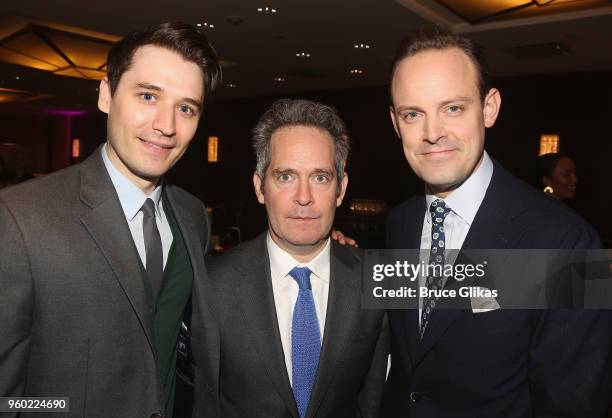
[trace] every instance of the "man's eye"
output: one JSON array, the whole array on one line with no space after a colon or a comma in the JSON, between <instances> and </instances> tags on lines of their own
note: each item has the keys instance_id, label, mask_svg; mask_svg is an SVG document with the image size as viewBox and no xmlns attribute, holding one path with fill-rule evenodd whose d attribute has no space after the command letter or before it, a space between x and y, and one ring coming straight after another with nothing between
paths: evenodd
<instances>
[{"instance_id":1,"label":"man's eye","mask_svg":"<svg viewBox=\"0 0 612 418\"><path fill-rule=\"evenodd\" d=\"M329 181L329 180L328 176L324 175L316 175L314 178L315 182L318 183L325 183Z\"/></svg>"},{"instance_id":2,"label":"man's eye","mask_svg":"<svg viewBox=\"0 0 612 418\"><path fill-rule=\"evenodd\" d=\"M451 113L457 113L461 112L462 108L462 107L457 105L453 105L448 107L448 112Z\"/></svg>"},{"instance_id":3,"label":"man's eye","mask_svg":"<svg viewBox=\"0 0 612 418\"><path fill-rule=\"evenodd\" d=\"M153 94L149 93L142 93L141 96L142 97L144 101L152 101L156 98L155 97Z\"/></svg>"},{"instance_id":4,"label":"man's eye","mask_svg":"<svg viewBox=\"0 0 612 418\"><path fill-rule=\"evenodd\" d=\"M289 174L281 174L277 177L279 181L283 182L287 182L291 180L291 175Z\"/></svg>"},{"instance_id":5,"label":"man's eye","mask_svg":"<svg viewBox=\"0 0 612 418\"><path fill-rule=\"evenodd\" d=\"M411 111L404 114L404 119L407 120L412 120L416 119L419 115L418 112L414 111Z\"/></svg>"},{"instance_id":6,"label":"man's eye","mask_svg":"<svg viewBox=\"0 0 612 418\"><path fill-rule=\"evenodd\" d=\"M187 105L180 105L179 107L179 111L188 115L190 115L194 114L194 113L193 109L189 106Z\"/></svg>"}]
</instances>

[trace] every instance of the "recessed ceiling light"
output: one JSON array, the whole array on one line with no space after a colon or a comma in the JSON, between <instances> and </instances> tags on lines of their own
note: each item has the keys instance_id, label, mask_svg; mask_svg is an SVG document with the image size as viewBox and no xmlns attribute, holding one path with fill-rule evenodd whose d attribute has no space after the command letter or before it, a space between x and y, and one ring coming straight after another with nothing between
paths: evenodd
<instances>
[{"instance_id":1,"label":"recessed ceiling light","mask_svg":"<svg viewBox=\"0 0 612 418\"><path fill-rule=\"evenodd\" d=\"M296 57L304 58L308 58L310 57L310 53L306 52L298 52L300 53L296 53Z\"/></svg>"},{"instance_id":2,"label":"recessed ceiling light","mask_svg":"<svg viewBox=\"0 0 612 418\"><path fill-rule=\"evenodd\" d=\"M231 88L236 88L237 86L236 84L232 83L228 83L227 82L226 87Z\"/></svg>"},{"instance_id":3,"label":"recessed ceiling light","mask_svg":"<svg viewBox=\"0 0 612 418\"><path fill-rule=\"evenodd\" d=\"M20 76L15 76L15 80L20 80Z\"/></svg>"},{"instance_id":4,"label":"recessed ceiling light","mask_svg":"<svg viewBox=\"0 0 612 418\"><path fill-rule=\"evenodd\" d=\"M273 14L277 12L278 11L274 8L270 7L258 7L257 10L258 12L266 14Z\"/></svg>"},{"instance_id":5,"label":"recessed ceiling light","mask_svg":"<svg viewBox=\"0 0 612 418\"><path fill-rule=\"evenodd\" d=\"M359 75L363 74L363 70L359 69L351 69L350 72L352 74Z\"/></svg>"},{"instance_id":6,"label":"recessed ceiling light","mask_svg":"<svg viewBox=\"0 0 612 418\"><path fill-rule=\"evenodd\" d=\"M205 28L214 29L214 24L211 24L207 22L202 22L204 23L197 23L197 25L196 26L200 28L204 27Z\"/></svg>"},{"instance_id":7,"label":"recessed ceiling light","mask_svg":"<svg viewBox=\"0 0 612 418\"><path fill-rule=\"evenodd\" d=\"M274 80L276 82L284 82L287 80L283 77L275 77Z\"/></svg>"},{"instance_id":8,"label":"recessed ceiling light","mask_svg":"<svg viewBox=\"0 0 612 418\"><path fill-rule=\"evenodd\" d=\"M361 43L357 43L359 44L355 44L354 47L356 49L370 49L370 45L369 44Z\"/></svg>"}]
</instances>

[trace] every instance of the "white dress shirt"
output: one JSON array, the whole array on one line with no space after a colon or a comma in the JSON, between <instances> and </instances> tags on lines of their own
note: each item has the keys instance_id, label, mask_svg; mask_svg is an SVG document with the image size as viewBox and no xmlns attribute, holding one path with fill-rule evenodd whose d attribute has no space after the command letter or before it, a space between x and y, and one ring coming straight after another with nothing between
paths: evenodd
<instances>
[{"instance_id":1,"label":"white dress shirt","mask_svg":"<svg viewBox=\"0 0 612 418\"><path fill-rule=\"evenodd\" d=\"M480 164L467 180L443 199L447 207L451 209L444 221L445 237L445 249L450 250L460 250L484 198L493 174L493 163L485 150ZM440 198L426 190L426 208L424 216L420 248L420 262L429 263L429 251L431 247L432 219L429 209L432 202ZM453 252L447 255L445 252L445 263L450 264L454 263L457 252ZM419 279L419 286L425 286L425 278L422 273ZM421 319L421 312L422 300L419 300L419 324Z\"/></svg>"},{"instance_id":2,"label":"white dress shirt","mask_svg":"<svg viewBox=\"0 0 612 418\"><path fill-rule=\"evenodd\" d=\"M322 341L324 330L329 289L330 271L330 243L329 238L323 249L314 259L307 263L301 263L296 260L288 253L277 245L268 232L267 241L267 248L269 256L272 286L276 311L286 366L290 382L292 382L291 336L293 312L299 291L299 287L296 281L288 274L295 266L308 267L311 272L310 279L314 302Z\"/></svg>"},{"instance_id":3,"label":"white dress shirt","mask_svg":"<svg viewBox=\"0 0 612 418\"><path fill-rule=\"evenodd\" d=\"M151 194L147 196L140 188L133 183L116 168L111 161L107 153L107 144L104 144L102 151L103 162L110 177L116 191L125 216L135 245L143 265L146 266L146 255L143 228L143 214L141 209L146 199L151 198L155 205L156 223L159 231L162 244L163 256L163 267L165 268L170 248L172 244L173 240L172 232L163 207L163 202L161 198L162 186L158 185Z\"/></svg>"}]
</instances>

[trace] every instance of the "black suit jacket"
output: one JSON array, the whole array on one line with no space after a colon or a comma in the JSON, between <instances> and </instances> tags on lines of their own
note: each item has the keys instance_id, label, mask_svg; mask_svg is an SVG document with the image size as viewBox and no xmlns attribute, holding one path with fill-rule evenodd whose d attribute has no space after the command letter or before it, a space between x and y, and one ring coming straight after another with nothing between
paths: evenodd
<instances>
[{"instance_id":1,"label":"black suit jacket","mask_svg":"<svg viewBox=\"0 0 612 418\"><path fill-rule=\"evenodd\" d=\"M473 314L471 309L455 310L434 310L422 342L418 336L418 309L408 310L390 310L389 315L392 338L391 369L383 400L383 417L470 417L577 417L592 418L603 416L608 394L606 366L609 357L611 324L608 313L597 311L541 310L498 310ZM586 222L548 197L513 177L495 162L493 177L463 245L463 249L517 249L596 248L599 244L597 234ZM387 243L389 248L419 248L426 204L424 196L418 196L394 208L388 218Z\"/></svg>"},{"instance_id":2,"label":"black suit jacket","mask_svg":"<svg viewBox=\"0 0 612 418\"><path fill-rule=\"evenodd\" d=\"M98 150L82 163L32 181L0 190L0 396L66 396L70 398L70 412L57 416L80 417L147 417L164 409L154 341L153 315L145 293L145 282L138 255L117 195ZM194 272L194 310L208 312L208 282L204 261L209 231L204 204L177 186L165 185L165 192L185 241ZM204 377L211 382L217 381L210 376L215 370L209 369ZM206 324L211 324L211 315L203 315ZM209 349L217 352L213 343Z\"/></svg>"},{"instance_id":3,"label":"black suit jacket","mask_svg":"<svg viewBox=\"0 0 612 418\"><path fill-rule=\"evenodd\" d=\"M266 233L255 240L245 243L222 256L208 258L207 263L214 286L220 337L219 384L219 416L240 418L253 417L299 417L287 373L276 315L266 243ZM372 417L377 415L386 371L388 348L388 330L384 310L361 310L361 251L342 247L332 242L331 252L330 283L326 321L318 372L306 416L335 418L361 416ZM199 370L202 331L195 321L193 326L195 367ZM196 416L204 416L200 407L199 396L196 391Z\"/></svg>"}]
</instances>

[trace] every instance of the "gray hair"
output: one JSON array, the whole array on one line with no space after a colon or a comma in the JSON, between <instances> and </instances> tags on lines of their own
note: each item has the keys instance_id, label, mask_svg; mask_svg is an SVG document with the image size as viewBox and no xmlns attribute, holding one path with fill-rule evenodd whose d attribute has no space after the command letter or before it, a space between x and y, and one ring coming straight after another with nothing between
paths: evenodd
<instances>
[{"instance_id":1,"label":"gray hair","mask_svg":"<svg viewBox=\"0 0 612 418\"><path fill-rule=\"evenodd\" d=\"M322 129L329 133L333 140L335 152L335 168L338 181L342 178L345 168L350 146L346 126L333 107L318 102L301 99L285 99L276 100L272 105L261 117L253 130L252 142L257 161L256 172L263 181L271 160L271 136L280 128L292 126L308 126ZM340 188L340 180L337 184Z\"/></svg>"}]
</instances>

